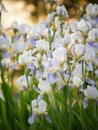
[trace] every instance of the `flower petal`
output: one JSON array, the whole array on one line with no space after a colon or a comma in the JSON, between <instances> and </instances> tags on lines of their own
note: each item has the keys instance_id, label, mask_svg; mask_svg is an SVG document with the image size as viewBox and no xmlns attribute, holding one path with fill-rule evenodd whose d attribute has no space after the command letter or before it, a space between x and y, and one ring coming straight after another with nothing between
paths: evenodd
<instances>
[{"instance_id":1,"label":"flower petal","mask_svg":"<svg viewBox=\"0 0 98 130\"><path fill-rule=\"evenodd\" d=\"M84 99L83 103L83 107L86 108L87 108L88 104L88 100L86 99Z\"/></svg>"},{"instance_id":2,"label":"flower petal","mask_svg":"<svg viewBox=\"0 0 98 130\"><path fill-rule=\"evenodd\" d=\"M51 125L52 122L48 114L46 114L46 119Z\"/></svg>"},{"instance_id":3,"label":"flower petal","mask_svg":"<svg viewBox=\"0 0 98 130\"><path fill-rule=\"evenodd\" d=\"M89 84L94 85L97 83L89 78L86 78L86 82Z\"/></svg>"},{"instance_id":4,"label":"flower petal","mask_svg":"<svg viewBox=\"0 0 98 130\"><path fill-rule=\"evenodd\" d=\"M29 124L33 124L35 119L37 115L33 114L29 117L28 122Z\"/></svg>"}]
</instances>

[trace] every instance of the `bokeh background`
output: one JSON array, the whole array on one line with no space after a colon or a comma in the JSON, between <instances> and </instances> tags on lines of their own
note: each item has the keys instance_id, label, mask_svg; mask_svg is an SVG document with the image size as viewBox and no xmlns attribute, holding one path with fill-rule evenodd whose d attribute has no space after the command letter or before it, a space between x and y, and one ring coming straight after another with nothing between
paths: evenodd
<instances>
[{"instance_id":1,"label":"bokeh background","mask_svg":"<svg viewBox=\"0 0 98 130\"><path fill-rule=\"evenodd\" d=\"M2 19L3 25L5 28L9 26L10 26L10 25L13 21L17 21L21 24L22 23L35 24L39 21L44 20L46 16L49 11L50 6L49 3L45 3L44 0L3 0L4 5L8 12L6 13L4 12L2 16ZM70 15L70 18L73 18L78 17L84 13L84 9L88 3L92 2L93 3L98 3L98 0L57 0L60 2L58 3L63 3L66 7ZM53 8L55 11L55 4Z\"/></svg>"}]
</instances>

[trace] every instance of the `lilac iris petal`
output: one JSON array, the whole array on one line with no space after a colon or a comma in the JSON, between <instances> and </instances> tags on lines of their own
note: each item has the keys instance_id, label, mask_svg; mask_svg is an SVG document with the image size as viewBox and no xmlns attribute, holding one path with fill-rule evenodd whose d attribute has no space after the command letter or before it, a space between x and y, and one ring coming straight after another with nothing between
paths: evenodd
<instances>
[{"instance_id":1,"label":"lilac iris petal","mask_svg":"<svg viewBox=\"0 0 98 130\"><path fill-rule=\"evenodd\" d=\"M2 33L2 35L6 40L6 42L10 43L10 42L6 35L4 34L6 33Z\"/></svg>"},{"instance_id":2,"label":"lilac iris petal","mask_svg":"<svg viewBox=\"0 0 98 130\"><path fill-rule=\"evenodd\" d=\"M98 22L98 17L94 16L92 16L92 20L96 21L97 24Z\"/></svg>"},{"instance_id":3,"label":"lilac iris petal","mask_svg":"<svg viewBox=\"0 0 98 130\"><path fill-rule=\"evenodd\" d=\"M87 18L87 15L83 15L83 18L86 22Z\"/></svg>"},{"instance_id":4,"label":"lilac iris petal","mask_svg":"<svg viewBox=\"0 0 98 130\"><path fill-rule=\"evenodd\" d=\"M91 80L90 78L86 78L86 82L89 84L94 85L96 84L95 81Z\"/></svg>"},{"instance_id":5,"label":"lilac iris petal","mask_svg":"<svg viewBox=\"0 0 98 130\"><path fill-rule=\"evenodd\" d=\"M87 70L89 71L93 71L93 68L92 63L88 62L86 66Z\"/></svg>"},{"instance_id":6,"label":"lilac iris petal","mask_svg":"<svg viewBox=\"0 0 98 130\"><path fill-rule=\"evenodd\" d=\"M44 71L45 68L43 64L40 68L42 68L40 69Z\"/></svg>"},{"instance_id":7,"label":"lilac iris petal","mask_svg":"<svg viewBox=\"0 0 98 130\"><path fill-rule=\"evenodd\" d=\"M52 122L48 114L46 114L46 119L51 125Z\"/></svg>"},{"instance_id":8,"label":"lilac iris petal","mask_svg":"<svg viewBox=\"0 0 98 130\"><path fill-rule=\"evenodd\" d=\"M36 67L35 65L33 69L35 75L36 72Z\"/></svg>"},{"instance_id":9,"label":"lilac iris petal","mask_svg":"<svg viewBox=\"0 0 98 130\"><path fill-rule=\"evenodd\" d=\"M71 37L70 35L65 35L64 39L65 43L65 44L69 44Z\"/></svg>"},{"instance_id":10,"label":"lilac iris petal","mask_svg":"<svg viewBox=\"0 0 98 130\"><path fill-rule=\"evenodd\" d=\"M96 44L93 42L88 42L89 45L94 48L98 48L98 44Z\"/></svg>"},{"instance_id":11,"label":"lilac iris petal","mask_svg":"<svg viewBox=\"0 0 98 130\"><path fill-rule=\"evenodd\" d=\"M15 70L19 69L18 68L17 65L19 65L19 62L14 62L11 66L10 64L10 69Z\"/></svg>"},{"instance_id":12,"label":"lilac iris petal","mask_svg":"<svg viewBox=\"0 0 98 130\"><path fill-rule=\"evenodd\" d=\"M40 91L37 87L33 86L33 88L36 92L40 93Z\"/></svg>"},{"instance_id":13,"label":"lilac iris petal","mask_svg":"<svg viewBox=\"0 0 98 130\"><path fill-rule=\"evenodd\" d=\"M86 108L87 108L88 104L88 100L86 99L84 99L83 103L83 107Z\"/></svg>"},{"instance_id":14,"label":"lilac iris petal","mask_svg":"<svg viewBox=\"0 0 98 130\"><path fill-rule=\"evenodd\" d=\"M33 69L33 65L29 64L27 64L27 68L29 69Z\"/></svg>"},{"instance_id":15,"label":"lilac iris petal","mask_svg":"<svg viewBox=\"0 0 98 130\"><path fill-rule=\"evenodd\" d=\"M67 73L63 71L60 73L63 75L64 79L68 79L70 75L70 73Z\"/></svg>"},{"instance_id":16,"label":"lilac iris petal","mask_svg":"<svg viewBox=\"0 0 98 130\"><path fill-rule=\"evenodd\" d=\"M36 66L34 66L30 64L29 65L28 63L27 68L30 69L30 74L33 74L34 73L35 75L36 71Z\"/></svg>"},{"instance_id":17,"label":"lilac iris petal","mask_svg":"<svg viewBox=\"0 0 98 130\"><path fill-rule=\"evenodd\" d=\"M44 95L40 94L37 99L37 102L40 102L42 100L43 96Z\"/></svg>"},{"instance_id":18,"label":"lilac iris petal","mask_svg":"<svg viewBox=\"0 0 98 130\"><path fill-rule=\"evenodd\" d=\"M30 45L35 46L37 39L33 38L30 40Z\"/></svg>"},{"instance_id":19,"label":"lilac iris petal","mask_svg":"<svg viewBox=\"0 0 98 130\"><path fill-rule=\"evenodd\" d=\"M11 56L11 54L6 51L8 50L2 50L2 56L3 58L7 58Z\"/></svg>"},{"instance_id":20,"label":"lilac iris petal","mask_svg":"<svg viewBox=\"0 0 98 130\"><path fill-rule=\"evenodd\" d=\"M83 54L85 54L86 50L85 46L84 49Z\"/></svg>"},{"instance_id":21,"label":"lilac iris petal","mask_svg":"<svg viewBox=\"0 0 98 130\"><path fill-rule=\"evenodd\" d=\"M49 73L47 77L46 81L51 84L56 83L57 79L56 75L53 73Z\"/></svg>"},{"instance_id":22,"label":"lilac iris petal","mask_svg":"<svg viewBox=\"0 0 98 130\"><path fill-rule=\"evenodd\" d=\"M4 34L6 33L2 33L2 36L6 39L7 39L6 35Z\"/></svg>"},{"instance_id":23,"label":"lilac iris petal","mask_svg":"<svg viewBox=\"0 0 98 130\"><path fill-rule=\"evenodd\" d=\"M28 122L29 124L33 124L35 119L37 118L37 115L35 114L33 114L29 117Z\"/></svg>"},{"instance_id":24,"label":"lilac iris petal","mask_svg":"<svg viewBox=\"0 0 98 130\"><path fill-rule=\"evenodd\" d=\"M15 42L19 40L21 36L20 34L18 35L17 35L14 41Z\"/></svg>"}]
</instances>

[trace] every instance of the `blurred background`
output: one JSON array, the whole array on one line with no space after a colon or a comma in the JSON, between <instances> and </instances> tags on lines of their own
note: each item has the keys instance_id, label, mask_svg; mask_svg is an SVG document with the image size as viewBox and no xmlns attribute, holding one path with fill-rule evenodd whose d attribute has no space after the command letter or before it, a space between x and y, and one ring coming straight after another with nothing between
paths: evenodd
<instances>
[{"instance_id":1,"label":"blurred background","mask_svg":"<svg viewBox=\"0 0 98 130\"><path fill-rule=\"evenodd\" d=\"M39 21L44 20L46 16L49 11L50 7L50 4L49 3L45 3L44 0L3 0L4 5L8 12L7 13L3 12L2 19L3 25L5 28L9 26L10 26L13 21L17 21L21 24L22 23L34 24L38 22ZM94 3L98 3L98 0L57 0L60 2L58 3L63 3L66 7L70 15L70 18L78 17L84 13L84 8L86 7L87 3L91 3L90 2ZM55 9L56 4L55 6L54 4L53 9Z\"/></svg>"}]
</instances>

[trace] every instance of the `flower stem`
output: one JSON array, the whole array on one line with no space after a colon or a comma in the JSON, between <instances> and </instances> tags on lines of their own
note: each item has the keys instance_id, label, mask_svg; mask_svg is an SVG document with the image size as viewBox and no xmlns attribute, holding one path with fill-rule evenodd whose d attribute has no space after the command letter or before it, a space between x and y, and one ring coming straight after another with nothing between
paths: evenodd
<instances>
[{"instance_id":1,"label":"flower stem","mask_svg":"<svg viewBox=\"0 0 98 130\"><path fill-rule=\"evenodd\" d=\"M93 75L94 81L96 81L95 74L95 65L93 63Z\"/></svg>"}]
</instances>

